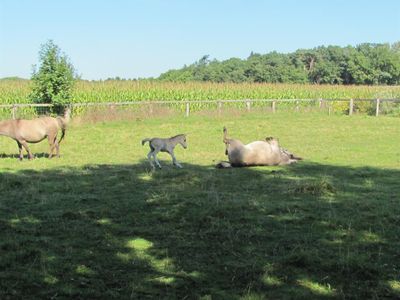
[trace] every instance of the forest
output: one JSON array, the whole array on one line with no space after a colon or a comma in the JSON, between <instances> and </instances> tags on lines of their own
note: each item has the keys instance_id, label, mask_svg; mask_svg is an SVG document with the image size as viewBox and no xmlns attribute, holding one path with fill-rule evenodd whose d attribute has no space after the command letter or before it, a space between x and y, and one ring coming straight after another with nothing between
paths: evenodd
<instances>
[{"instance_id":1,"label":"forest","mask_svg":"<svg viewBox=\"0 0 400 300\"><path fill-rule=\"evenodd\" d=\"M210 55L205 55L194 63L175 70L170 70L160 75L158 79L164 81L184 82L193 81L222 82L229 82L240 83L245 82L268 83L302 83L325 84L362 85L396 85L400 83L400 41L393 44L382 44L366 43L355 46L322 46L311 49L300 49L291 53L270 52L266 54L251 53L247 59L233 58L221 61L214 59L210 59Z\"/></svg>"}]
</instances>

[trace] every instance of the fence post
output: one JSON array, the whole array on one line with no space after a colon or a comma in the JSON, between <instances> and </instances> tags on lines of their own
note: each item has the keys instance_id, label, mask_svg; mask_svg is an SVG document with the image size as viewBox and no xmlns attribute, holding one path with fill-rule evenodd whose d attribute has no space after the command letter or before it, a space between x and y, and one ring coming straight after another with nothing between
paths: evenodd
<instances>
[{"instance_id":1,"label":"fence post","mask_svg":"<svg viewBox=\"0 0 400 300\"><path fill-rule=\"evenodd\" d=\"M246 105L247 111L250 111L251 107L251 102L250 101L246 101Z\"/></svg>"},{"instance_id":2,"label":"fence post","mask_svg":"<svg viewBox=\"0 0 400 300\"><path fill-rule=\"evenodd\" d=\"M376 116L379 116L380 100L379 98L377 99L376 100Z\"/></svg>"},{"instance_id":3,"label":"fence post","mask_svg":"<svg viewBox=\"0 0 400 300\"><path fill-rule=\"evenodd\" d=\"M319 102L319 108L321 111L323 101L320 97Z\"/></svg>"},{"instance_id":4,"label":"fence post","mask_svg":"<svg viewBox=\"0 0 400 300\"><path fill-rule=\"evenodd\" d=\"M300 101L296 100L296 112L299 112L299 102Z\"/></svg>"},{"instance_id":5,"label":"fence post","mask_svg":"<svg viewBox=\"0 0 400 300\"><path fill-rule=\"evenodd\" d=\"M272 101L272 112L275 113L276 109L276 101Z\"/></svg>"},{"instance_id":6,"label":"fence post","mask_svg":"<svg viewBox=\"0 0 400 300\"><path fill-rule=\"evenodd\" d=\"M351 97L349 104L349 115L351 116L353 113L354 101Z\"/></svg>"},{"instance_id":7,"label":"fence post","mask_svg":"<svg viewBox=\"0 0 400 300\"><path fill-rule=\"evenodd\" d=\"M190 106L189 102L186 102L186 111L185 116L188 117L189 117L190 111Z\"/></svg>"},{"instance_id":8,"label":"fence post","mask_svg":"<svg viewBox=\"0 0 400 300\"><path fill-rule=\"evenodd\" d=\"M222 102L220 101L218 101L218 113L221 113L222 107Z\"/></svg>"},{"instance_id":9,"label":"fence post","mask_svg":"<svg viewBox=\"0 0 400 300\"><path fill-rule=\"evenodd\" d=\"M13 103L12 110L12 119L16 119L16 114L17 106L14 104Z\"/></svg>"}]
</instances>

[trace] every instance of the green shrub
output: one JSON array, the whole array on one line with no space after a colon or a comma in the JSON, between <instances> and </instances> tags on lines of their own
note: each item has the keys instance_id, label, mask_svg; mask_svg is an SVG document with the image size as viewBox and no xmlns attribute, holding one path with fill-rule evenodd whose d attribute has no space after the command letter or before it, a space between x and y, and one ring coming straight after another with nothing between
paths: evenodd
<instances>
[{"instance_id":1,"label":"green shrub","mask_svg":"<svg viewBox=\"0 0 400 300\"><path fill-rule=\"evenodd\" d=\"M73 87L75 80L74 69L72 65L69 61L66 55L61 53L60 48L50 40L46 44L42 45L39 54L39 68L34 67L32 78L33 86L29 98L35 103L39 103L54 104L53 111L59 113L62 107L71 102Z\"/></svg>"}]
</instances>

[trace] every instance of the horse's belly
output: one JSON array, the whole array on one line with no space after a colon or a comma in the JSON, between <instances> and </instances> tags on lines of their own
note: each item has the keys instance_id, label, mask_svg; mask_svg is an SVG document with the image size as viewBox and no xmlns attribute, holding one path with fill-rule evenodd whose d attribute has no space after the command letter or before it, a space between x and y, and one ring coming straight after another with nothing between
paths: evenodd
<instances>
[{"instance_id":1,"label":"horse's belly","mask_svg":"<svg viewBox=\"0 0 400 300\"><path fill-rule=\"evenodd\" d=\"M245 157L244 158L244 163L247 165L275 165L279 164L279 157L271 147L268 143L259 141L261 142L255 142L248 145Z\"/></svg>"},{"instance_id":2,"label":"horse's belly","mask_svg":"<svg viewBox=\"0 0 400 300\"><path fill-rule=\"evenodd\" d=\"M29 128L25 129L21 129L20 132L20 138L30 143L36 143L42 141L47 136L46 131L41 129L37 130L29 130Z\"/></svg>"},{"instance_id":3,"label":"horse's belly","mask_svg":"<svg viewBox=\"0 0 400 300\"><path fill-rule=\"evenodd\" d=\"M251 155L247 155L244 159L243 161L245 165L273 165L274 163L272 159L271 161L271 156L264 152L263 153L257 152L259 153L252 153Z\"/></svg>"}]
</instances>

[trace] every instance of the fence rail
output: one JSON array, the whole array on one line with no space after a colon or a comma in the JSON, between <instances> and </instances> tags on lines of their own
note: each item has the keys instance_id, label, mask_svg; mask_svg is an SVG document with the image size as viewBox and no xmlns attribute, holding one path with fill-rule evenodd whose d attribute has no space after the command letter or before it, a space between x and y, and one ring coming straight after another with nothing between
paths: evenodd
<instances>
[{"instance_id":1,"label":"fence rail","mask_svg":"<svg viewBox=\"0 0 400 300\"><path fill-rule=\"evenodd\" d=\"M400 99L325 99L321 98L319 99L245 99L237 100L239 99L217 100L180 100L162 101L158 100L136 101L106 102L76 103L69 104L72 108L85 107L116 107L121 106L160 105L167 104L171 105L174 104L185 105L185 116L189 116L191 111L190 106L196 104L214 104L218 110L221 110L223 104L230 103L243 103L245 108L250 111L254 103L270 103L272 112L275 113L278 103L294 103L296 111L299 111L299 107L300 103L319 103L319 108L323 107L323 103L328 103L328 107L329 115L331 112L332 102L348 102L348 115L352 115L354 112L355 102L375 102L375 115L379 116L381 104L385 102L400 103ZM22 108L50 108L54 106L51 104L34 104L0 104L0 109L10 109L12 118L16 119L17 111Z\"/></svg>"}]
</instances>

